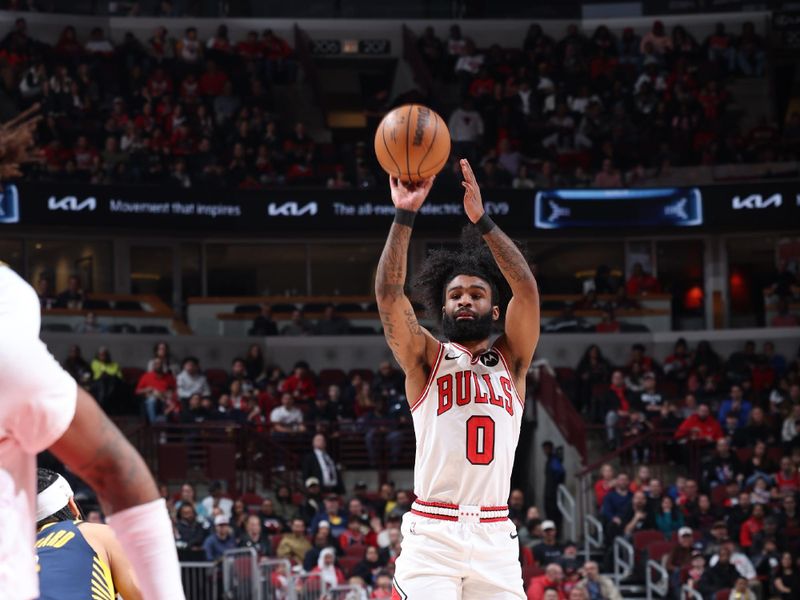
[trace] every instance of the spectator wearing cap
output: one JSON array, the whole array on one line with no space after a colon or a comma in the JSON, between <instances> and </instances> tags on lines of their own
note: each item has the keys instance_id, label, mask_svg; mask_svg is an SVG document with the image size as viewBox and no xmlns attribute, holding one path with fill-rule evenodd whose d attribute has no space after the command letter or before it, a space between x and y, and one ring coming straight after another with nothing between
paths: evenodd
<instances>
[{"instance_id":1,"label":"spectator wearing cap","mask_svg":"<svg viewBox=\"0 0 800 600\"><path fill-rule=\"evenodd\" d=\"M587 596L591 600L622 600L622 596L619 590L610 578L600 574L599 566L597 562L593 561L587 561L583 566L583 577L576 587L585 591Z\"/></svg>"},{"instance_id":2,"label":"spectator wearing cap","mask_svg":"<svg viewBox=\"0 0 800 600\"><path fill-rule=\"evenodd\" d=\"M333 459L327 451L327 440L323 434L316 434L312 440L312 450L304 456L301 467L302 474L305 479L314 478L321 483L322 490L326 492L333 492L343 494L345 490L340 473Z\"/></svg>"},{"instance_id":3,"label":"spectator wearing cap","mask_svg":"<svg viewBox=\"0 0 800 600\"><path fill-rule=\"evenodd\" d=\"M323 506L320 483L318 477L310 477L305 479L305 500L299 509L299 514L306 524L310 523Z\"/></svg>"},{"instance_id":4,"label":"spectator wearing cap","mask_svg":"<svg viewBox=\"0 0 800 600\"><path fill-rule=\"evenodd\" d=\"M306 529L304 521L300 518L296 518L292 520L290 533L283 535L276 551L277 558L287 559L291 561L293 565L302 564L305 557L312 547L311 543L306 536Z\"/></svg>"},{"instance_id":5,"label":"spectator wearing cap","mask_svg":"<svg viewBox=\"0 0 800 600\"><path fill-rule=\"evenodd\" d=\"M691 564L692 556L694 552L694 540L692 528L684 526L678 529L678 543L670 552L667 557L666 566L669 571L674 574L687 566Z\"/></svg>"},{"instance_id":6,"label":"spectator wearing cap","mask_svg":"<svg viewBox=\"0 0 800 600\"><path fill-rule=\"evenodd\" d=\"M206 539L203 544L203 548L205 552L206 560L211 561L220 561L225 551L236 548L236 541L233 536L231 527L227 516L220 514L214 518L214 531Z\"/></svg>"},{"instance_id":7,"label":"spectator wearing cap","mask_svg":"<svg viewBox=\"0 0 800 600\"><path fill-rule=\"evenodd\" d=\"M337 539L347 529L348 516L341 507L340 499L338 495L334 493L329 493L323 497L323 507L317 514L311 522L310 527L312 534L316 532L320 523L326 522L330 528L332 536Z\"/></svg>"},{"instance_id":8,"label":"spectator wearing cap","mask_svg":"<svg viewBox=\"0 0 800 600\"><path fill-rule=\"evenodd\" d=\"M564 553L564 548L557 540L557 531L556 524L551 520L546 520L541 523L542 538L542 542L533 548L533 553L536 560L540 566L545 566L552 563L559 563Z\"/></svg>"}]
</instances>

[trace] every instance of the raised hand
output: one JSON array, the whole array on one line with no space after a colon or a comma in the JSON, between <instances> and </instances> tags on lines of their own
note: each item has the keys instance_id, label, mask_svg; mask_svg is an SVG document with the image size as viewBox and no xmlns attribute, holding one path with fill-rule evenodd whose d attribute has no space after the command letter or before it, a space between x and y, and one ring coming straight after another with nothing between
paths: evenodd
<instances>
[{"instance_id":1,"label":"raised hand","mask_svg":"<svg viewBox=\"0 0 800 600\"><path fill-rule=\"evenodd\" d=\"M35 148L34 132L41 118L37 113L40 105L36 104L0 126L0 178L9 178L21 176L20 164L41 160L41 151Z\"/></svg>"},{"instance_id":2,"label":"raised hand","mask_svg":"<svg viewBox=\"0 0 800 600\"><path fill-rule=\"evenodd\" d=\"M435 176L421 181L417 183L400 181L398 178L390 176L389 180L390 182L391 196L393 204L397 208L416 212L423 204L432 186Z\"/></svg>"},{"instance_id":3,"label":"raised hand","mask_svg":"<svg viewBox=\"0 0 800 600\"><path fill-rule=\"evenodd\" d=\"M464 209L467 216L472 223L476 223L483 215L484 211L480 189L470 165L466 159L461 159L460 164L464 180L461 185L465 188L464 199Z\"/></svg>"}]
</instances>

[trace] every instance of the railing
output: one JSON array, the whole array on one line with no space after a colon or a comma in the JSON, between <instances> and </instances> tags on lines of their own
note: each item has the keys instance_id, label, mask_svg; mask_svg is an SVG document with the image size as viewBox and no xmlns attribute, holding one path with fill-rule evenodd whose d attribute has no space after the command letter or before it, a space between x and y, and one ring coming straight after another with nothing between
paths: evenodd
<instances>
[{"instance_id":1,"label":"railing","mask_svg":"<svg viewBox=\"0 0 800 600\"><path fill-rule=\"evenodd\" d=\"M319 573L298 574L291 578L289 599L294 600L319 600L326 592L328 588L321 578Z\"/></svg>"},{"instance_id":2,"label":"railing","mask_svg":"<svg viewBox=\"0 0 800 600\"><path fill-rule=\"evenodd\" d=\"M584 538L584 552L585 560L591 560L591 555L593 550L604 550L604 531L602 523L595 517L587 513L584 517L584 526L583 530Z\"/></svg>"},{"instance_id":3,"label":"railing","mask_svg":"<svg viewBox=\"0 0 800 600\"><path fill-rule=\"evenodd\" d=\"M577 524L576 503L574 498L565 485L560 484L557 490L557 506L563 518L566 522L569 529L569 539L577 543Z\"/></svg>"},{"instance_id":4,"label":"railing","mask_svg":"<svg viewBox=\"0 0 800 600\"><path fill-rule=\"evenodd\" d=\"M587 459L586 431L584 418L576 411L572 403L560 388L554 373L548 367L540 369L539 377L535 387L531 385L531 389L536 389L536 401L546 410L568 444L576 448L585 463Z\"/></svg>"},{"instance_id":5,"label":"railing","mask_svg":"<svg viewBox=\"0 0 800 600\"><path fill-rule=\"evenodd\" d=\"M622 581L632 574L635 566L635 552L632 544L622 537L619 536L614 539L613 550L613 578L617 587L619 587Z\"/></svg>"},{"instance_id":6,"label":"railing","mask_svg":"<svg viewBox=\"0 0 800 600\"><path fill-rule=\"evenodd\" d=\"M217 600L219 597L219 583L220 583L218 563L210 562L181 562L180 565L182 583L186 600Z\"/></svg>"},{"instance_id":7,"label":"railing","mask_svg":"<svg viewBox=\"0 0 800 600\"><path fill-rule=\"evenodd\" d=\"M653 600L653 595L656 594L662 598L666 597L669 591L669 576L667 571L661 563L653 560L648 560L646 567L646 596L647 600ZM655 573L659 577L653 577Z\"/></svg>"},{"instance_id":8,"label":"railing","mask_svg":"<svg viewBox=\"0 0 800 600\"><path fill-rule=\"evenodd\" d=\"M275 598L285 598L289 596L291 587L290 583L291 571L291 564L289 560L285 559L262 559L258 566L260 580L261 596L264 600L271 600Z\"/></svg>"},{"instance_id":9,"label":"railing","mask_svg":"<svg viewBox=\"0 0 800 600\"><path fill-rule=\"evenodd\" d=\"M681 600L704 600L702 595L696 590L687 585L683 585L681 588Z\"/></svg>"},{"instance_id":10,"label":"railing","mask_svg":"<svg viewBox=\"0 0 800 600\"><path fill-rule=\"evenodd\" d=\"M364 594L364 589L358 586L352 585L340 585L331 588L327 593L326 600L360 600L366 597Z\"/></svg>"},{"instance_id":11,"label":"railing","mask_svg":"<svg viewBox=\"0 0 800 600\"><path fill-rule=\"evenodd\" d=\"M252 548L239 548L224 552L222 564L223 570L223 585L225 592L225 600L262 600L262 589L260 583L257 552Z\"/></svg>"}]
</instances>

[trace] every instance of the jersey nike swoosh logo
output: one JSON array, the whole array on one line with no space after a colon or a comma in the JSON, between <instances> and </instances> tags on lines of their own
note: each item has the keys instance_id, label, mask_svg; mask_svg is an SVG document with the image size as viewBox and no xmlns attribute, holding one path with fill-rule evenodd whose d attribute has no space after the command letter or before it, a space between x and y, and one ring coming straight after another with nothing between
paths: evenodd
<instances>
[{"instance_id":1,"label":"jersey nike swoosh logo","mask_svg":"<svg viewBox=\"0 0 800 600\"><path fill-rule=\"evenodd\" d=\"M510 533L510 537L511 539L515 539L518 538L519 533Z\"/></svg>"},{"instance_id":2,"label":"jersey nike swoosh logo","mask_svg":"<svg viewBox=\"0 0 800 600\"><path fill-rule=\"evenodd\" d=\"M444 358L446 359L444 360L454 360L460 357L460 355L452 356L448 354L446 354Z\"/></svg>"}]
</instances>

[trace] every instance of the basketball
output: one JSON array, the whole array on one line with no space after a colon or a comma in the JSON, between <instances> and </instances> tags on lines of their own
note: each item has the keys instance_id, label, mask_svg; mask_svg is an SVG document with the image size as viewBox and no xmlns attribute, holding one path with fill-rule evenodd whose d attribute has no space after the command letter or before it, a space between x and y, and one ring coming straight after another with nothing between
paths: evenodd
<instances>
[{"instance_id":1,"label":"basketball","mask_svg":"<svg viewBox=\"0 0 800 600\"><path fill-rule=\"evenodd\" d=\"M389 174L403 181L417 182L435 175L440 172L447 162L451 147L450 134L446 124L439 114L427 107L417 104L407 104L394 109L383 118L376 131L374 143L377 159L383 169Z\"/></svg>"}]
</instances>

